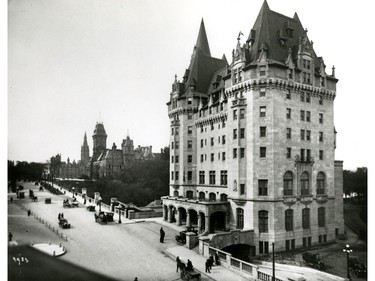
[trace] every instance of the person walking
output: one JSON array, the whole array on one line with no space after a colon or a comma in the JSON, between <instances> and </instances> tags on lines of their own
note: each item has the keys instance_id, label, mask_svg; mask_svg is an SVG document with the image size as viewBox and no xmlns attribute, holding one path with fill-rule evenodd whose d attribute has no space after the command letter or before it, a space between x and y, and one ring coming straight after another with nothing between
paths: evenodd
<instances>
[{"instance_id":1,"label":"person walking","mask_svg":"<svg viewBox=\"0 0 375 281\"><path fill-rule=\"evenodd\" d=\"M164 231L162 227L161 226L160 233L160 242L163 243L164 243L165 232Z\"/></svg>"},{"instance_id":2,"label":"person walking","mask_svg":"<svg viewBox=\"0 0 375 281\"><path fill-rule=\"evenodd\" d=\"M176 260L176 264L177 268L176 266L176 272L178 272L178 268L179 269L181 265L181 261L179 257L180 256L177 256Z\"/></svg>"},{"instance_id":3,"label":"person walking","mask_svg":"<svg viewBox=\"0 0 375 281\"><path fill-rule=\"evenodd\" d=\"M186 270L191 270L189 271L193 270L193 266L191 261L188 259L187 264Z\"/></svg>"},{"instance_id":4,"label":"person walking","mask_svg":"<svg viewBox=\"0 0 375 281\"><path fill-rule=\"evenodd\" d=\"M31 215L31 211L29 209L27 212L28 216L30 216Z\"/></svg>"},{"instance_id":5,"label":"person walking","mask_svg":"<svg viewBox=\"0 0 375 281\"><path fill-rule=\"evenodd\" d=\"M8 241L11 242L13 237L13 234L10 232L9 231L8 237Z\"/></svg>"},{"instance_id":6,"label":"person walking","mask_svg":"<svg viewBox=\"0 0 375 281\"><path fill-rule=\"evenodd\" d=\"M209 258L209 265L211 271L213 265L214 259L212 253Z\"/></svg>"},{"instance_id":7,"label":"person walking","mask_svg":"<svg viewBox=\"0 0 375 281\"><path fill-rule=\"evenodd\" d=\"M210 273L210 259L207 259L205 263L205 271L206 273Z\"/></svg>"},{"instance_id":8,"label":"person walking","mask_svg":"<svg viewBox=\"0 0 375 281\"><path fill-rule=\"evenodd\" d=\"M220 263L220 259L218 254L216 251L215 256L215 261L216 265L218 265L219 267Z\"/></svg>"}]
</instances>

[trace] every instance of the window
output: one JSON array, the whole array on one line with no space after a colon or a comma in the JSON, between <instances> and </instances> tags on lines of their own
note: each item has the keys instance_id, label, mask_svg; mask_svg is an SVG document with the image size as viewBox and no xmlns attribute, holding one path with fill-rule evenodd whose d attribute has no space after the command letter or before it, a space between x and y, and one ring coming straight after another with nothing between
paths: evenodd
<instances>
[{"instance_id":1,"label":"window","mask_svg":"<svg viewBox=\"0 0 375 281\"><path fill-rule=\"evenodd\" d=\"M220 180L220 184L223 185L227 185L227 172L226 170L222 170L221 173Z\"/></svg>"},{"instance_id":2,"label":"window","mask_svg":"<svg viewBox=\"0 0 375 281\"><path fill-rule=\"evenodd\" d=\"M319 160L324 160L324 151L323 150L319 150Z\"/></svg>"},{"instance_id":3,"label":"window","mask_svg":"<svg viewBox=\"0 0 375 281\"><path fill-rule=\"evenodd\" d=\"M188 190L187 192L186 190L186 198L191 199L193 199L193 191L192 190Z\"/></svg>"},{"instance_id":4,"label":"window","mask_svg":"<svg viewBox=\"0 0 375 281\"><path fill-rule=\"evenodd\" d=\"M171 128L171 134L173 137L174 133L174 128Z\"/></svg>"},{"instance_id":5,"label":"window","mask_svg":"<svg viewBox=\"0 0 375 281\"><path fill-rule=\"evenodd\" d=\"M233 129L233 139L237 139L237 129Z\"/></svg>"},{"instance_id":6,"label":"window","mask_svg":"<svg viewBox=\"0 0 375 281\"><path fill-rule=\"evenodd\" d=\"M286 99L291 99L291 91L289 88L286 93Z\"/></svg>"},{"instance_id":7,"label":"window","mask_svg":"<svg viewBox=\"0 0 375 281\"><path fill-rule=\"evenodd\" d=\"M317 175L317 194L325 194L325 174L323 172L319 172Z\"/></svg>"},{"instance_id":8,"label":"window","mask_svg":"<svg viewBox=\"0 0 375 281\"><path fill-rule=\"evenodd\" d=\"M293 231L293 213L294 213L292 209L289 209L285 211L285 227L286 231Z\"/></svg>"},{"instance_id":9,"label":"window","mask_svg":"<svg viewBox=\"0 0 375 281\"><path fill-rule=\"evenodd\" d=\"M214 146L214 138L212 136L211 141L211 146Z\"/></svg>"},{"instance_id":10,"label":"window","mask_svg":"<svg viewBox=\"0 0 375 281\"><path fill-rule=\"evenodd\" d=\"M222 152L222 161L225 161L226 159L226 153L224 152Z\"/></svg>"},{"instance_id":11,"label":"window","mask_svg":"<svg viewBox=\"0 0 375 281\"><path fill-rule=\"evenodd\" d=\"M225 128L226 124L224 120L222 122L222 128Z\"/></svg>"},{"instance_id":12,"label":"window","mask_svg":"<svg viewBox=\"0 0 375 281\"><path fill-rule=\"evenodd\" d=\"M260 88L259 96L261 97L265 97L266 95L266 89L264 88Z\"/></svg>"},{"instance_id":13,"label":"window","mask_svg":"<svg viewBox=\"0 0 375 281\"><path fill-rule=\"evenodd\" d=\"M287 128L286 137L287 139L291 139L291 128Z\"/></svg>"},{"instance_id":14,"label":"window","mask_svg":"<svg viewBox=\"0 0 375 281\"><path fill-rule=\"evenodd\" d=\"M171 163L174 163L174 156L171 156Z\"/></svg>"},{"instance_id":15,"label":"window","mask_svg":"<svg viewBox=\"0 0 375 281\"><path fill-rule=\"evenodd\" d=\"M229 197L225 194L220 194L220 201L223 202L227 202L228 201L227 197Z\"/></svg>"},{"instance_id":16,"label":"window","mask_svg":"<svg viewBox=\"0 0 375 281\"><path fill-rule=\"evenodd\" d=\"M191 135L192 133L192 126L188 126L187 131L188 135Z\"/></svg>"},{"instance_id":17,"label":"window","mask_svg":"<svg viewBox=\"0 0 375 281\"><path fill-rule=\"evenodd\" d=\"M300 149L300 153L301 161L304 162L305 162L306 158L305 160L305 149Z\"/></svg>"},{"instance_id":18,"label":"window","mask_svg":"<svg viewBox=\"0 0 375 281\"><path fill-rule=\"evenodd\" d=\"M211 131L214 130L214 125L215 124L211 123L210 124Z\"/></svg>"},{"instance_id":19,"label":"window","mask_svg":"<svg viewBox=\"0 0 375 281\"><path fill-rule=\"evenodd\" d=\"M311 121L311 112L310 111L306 111L306 121L309 122Z\"/></svg>"},{"instance_id":20,"label":"window","mask_svg":"<svg viewBox=\"0 0 375 281\"><path fill-rule=\"evenodd\" d=\"M265 158L266 156L266 147L260 147L260 158Z\"/></svg>"},{"instance_id":21,"label":"window","mask_svg":"<svg viewBox=\"0 0 375 281\"><path fill-rule=\"evenodd\" d=\"M174 180L174 172L172 170L171 175L171 180Z\"/></svg>"},{"instance_id":22,"label":"window","mask_svg":"<svg viewBox=\"0 0 375 281\"><path fill-rule=\"evenodd\" d=\"M245 109L240 109L240 119L244 119L245 117Z\"/></svg>"},{"instance_id":23,"label":"window","mask_svg":"<svg viewBox=\"0 0 375 281\"><path fill-rule=\"evenodd\" d=\"M214 160L214 153L211 153L210 158L212 163Z\"/></svg>"},{"instance_id":24,"label":"window","mask_svg":"<svg viewBox=\"0 0 375 281\"><path fill-rule=\"evenodd\" d=\"M288 77L289 79L293 79L293 69L288 69Z\"/></svg>"},{"instance_id":25,"label":"window","mask_svg":"<svg viewBox=\"0 0 375 281\"><path fill-rule=\"evenodd\" d=\"M201 140L201 148L203 148L204 144L204 140L202 138Z\"/></svg>"},{"instance_id":26,"label":"window","mask_svg":"<svg viewBox=\"0 0 375 281\"><path fill-rule=\"evenodd\" d=\"M258 195L261 196L267 196L268 194L268 180L265 180L261 179L263 180L258 180Z\"/></svg>"},{"instance_id":27,"label":"window","mask_svg":"<svg viewBox=\"0 0 375 281\"><path fill-rule=\"evenodd\" d=\"M303 92L300 93L300 98L301 102L304 102L305 100L305 93Z\"/></svg>"},{"instance_id":28,"label":"window","mask_svg":"<svg viewBox=\"0 0 375 281\"><path fill-rule=\"evenodd\" d=\"M319 132L319 142L323 142L323 132Z\"/></svg>"},{"instance_id":29,"label":"window","mask_svg":"<svg viewBox=\"0 0 375 281\"><path fill-rule=\"evenodd\" d=\"M301 121L305 121L305 111L301 110L300 111L300 119Z\"/></svg>"},{"instance_id":30,"label":"window","mask_svg":"<svg viewBox=\"0 0 375 281\"><path fill-rule=\"evenodd\" d=\"M240 137L241 139L245 138L245 128L240 128Z\"/></svg>"},{"instance_id":31,"label":"window","mask_svg":"<svg viewBox=\"0 0 375 281\"><path fill-rule=\"evenodd\" d=\"M283 184L284 196L293 195L293 174L289 171L285 173L283 179Z\"/></svg>"},{"instance_id":32,"label":"window","mask_svg":"<svg viewBox=\"0 0 375 281\"><path fill-rule=\"evenodd\" d=\"M188 163L192 163L192 155L188 155Z\"/></svg>"},{"instance_id":33,"label":"window","mask_svg":"<svg viewBox=\"0 0 375 281\"><path fill-rule=\"evenodd\" d=\"M171 148L174 149L174 142L171 143Z\"/></svg>"},{"instance_id":34,"label":"window","mask_svg":"<svg viewBox=\"0 0 375 281\"><path fill-rule=\"evenodd\" d=\"M175 174L175 179L176 181L179 180L179 171L176 171Z\"/></svg>"},{"instance_id":35,"label":"window","mask_svg":"<svg viewBox=\"0 0 375 281\"><path fill-rule=\"evenodd\" d=\"M205 132L204 131L204 127L202 125L201 127L201 133Z\"/></svg>"},{"instance_id":36,"label":"window","mask_svg":"<svg viewBox=\"0 0 375 281\"><path fill-rule=\"evenodd\" d=\"M266 117L266 106L261 106L260 109L260 117Z\"/></svg>"},{"instance_id":37,"label":"window","mask_svg":"<svg viewBox=\"0 0 375 281\"><path fill-rule=\"evenodd\" d=\"M319 113L319 123L322 124L323 124L323 113Z\"/></svg>"},{"instance_id":38,"label":"window","mask_svg":"<svg viewBox=\"0 0 375 281\"><path fill-rule=\"evenodd\" d=\"M175 163L179 163L179 156L175 156Z\"/></svg>"},{"instance_id":39,"label":"window","mask_svg":"<svg viewBox=\"0 0 375 281\"><path fill-rule=\"evenodd\" d=\"M302 209L302 225L303 229L309 229L310 227L310 210L309 208L306 208Z\"/></svg>"},{"instance_id":40,"label":"window","mask_svg":"<svg viewBox=\"0 0 375 281\"><path fill-rule=\"evenodd\" d=\"M290 249L290 240L286 240L285 243L285 247L286 251L289 251Z\"/></svg>"},{"instance_id":41,"label":"window","mask_svg":"<svg viewBox=\"0 0 375 281\"><path fill-rule=\"evenodd\" d=\"M192 112L188 112L188 119L191 120L193 116L193 113Z\"/></svg>"},{"instance_id":42,"label":"window","mask_svg":"<svg viewBox=\"0 0 375 281\"><path fill-rule=\"evenodd\" d=\"M311 102L311 97L310 93L306 93L306 102L309 103Z\"/></svg>"},{"instance_id":43,"label":"window","mask_svg":"<svg viewBox=\"0 0 375 281\"><path fill-rule=\"evenodd\" d=\"M245 193L245 184L240 184L240 195L244 195Z\"/></svg>"},{"instance_id":44,"label":"window","mask_svg":"<svg viewBox=\"0 0 375 281\"><path fill-rule=\"evenodd\" d=\"M233 110L233 120L237 120L237 110Z\"/></svg>"},{"instance_id":45,"label":"window","mask_svg":"<svg viewBox=\"0 0 375 281\"><path fill-rule=\"evenodd\" d=\"M188 140L187 144L187 148L190 149L192 148L192 140Z\"/></svg>"},{"instance_id":46,"label":"window","mask_svg":"<svg viewBox=\"0 0 375 281\"><path fill-rule=\"evenodd\" d=\"M177 126L175 129L175 134L178 135L179 135L179 128Z\"/></svg>"},{"instance_id":47,"label":"window","mask_svg":"<svg viewBox=\"0 0 375 281\"><path fill-rule=\"evenodd\" d=\"M209 183L210 185L214 185L216 182L215 175L215 171L209 171Z\"/></svg>"},{"instance_id":48,"label":"window","mask_svg":"<svg viewBox=\"0 0 375 281\"><path fill-rule=\"evenodd\" d=\"M188 171L187 176L187 180L190 181L192 180L192 171Z\"/></svg>"},{"instance_id":49,"label":"window","mask_svg":"<svg viewBox=\"0 0 375 281\"><path fill-rule=\"evenodd\" d=\"M266 127L264 126L265 127L260 127L260 137L266 137Z\"/></svg>"},{"instance_id":50,"label":"window","mask_svg":"<svg viewBox=\"0 0 375 281\"><path fill-rule=\"evenodd\" d=\"M268 246L269 245L268 242L259 241L259 254L267 254L269 253Z\"/></svg>"},{"instance_id":51,"label":"window","mask_svg":"<svg viewBox=\"0 0 375 281\"><path fill-rule=\"evenodd\" d=\"M268 211L262 210L258 212L259 224L259 233L267 233L268 231Z\"/></svg>"},{"instance_id":52,"label":"window","mask_svg":"<svg viewBox=\"0 0 375 281\"><path fill-rule=\"evenodd\" d=\"M201 160L202 163L204 160L204 155L202 153L200 158Z\"/></svg>"},{"instance_id":53,"label":"window","mask_svg":"<svg viewBox=\"0 0 375 281\"><path fill-rule=\"evenodd\" d=\"M301 174L300 182L301 180L301 195L309 195L309 175L306 171Z\"/></svg>"},{"instance_id":54,"label":"window","mask_svg":"<svg viewBox=\"0 0 375 281\"><path fill-rule=\"evenodd\" d=\"M192 98L188 98L188 103L187 101L188 105L192 104Z\"/></svg>"},{"instance_id":55,"label":"window","mask_svg":"<svg viewBox=\"0 0 375 281\"><path fill-rule=\"evenodd\" d=\"M319 105L323 105L323 97L321 94L319 97Z\"/></svg>"},{"instance_id":56,"label":"window","mask_svg":"<svg viewBox=\"0 0 375 281\"><path fill-rule=\"evenodd\" d=\"M266 74L266 66L260 66L260 76L265 76Z\"/></svg>"},{"instance_id":57,"label":"window","mask_svg":"<svg viewBox=\"0 0 375 281\"><path fill-rule=\"evenodd\" d=\"M209 194L209 201L216 201L216 194L212 192L210 193Z\"/></svg>"},{"instance_id":58,"label":"window","mask_svg":"<svg viewBox=\"0 0 375 281\"><path fill-rule=\"evenodd\" d=\"M222 144L225 144L226 143L225 136L224 134L222 137Z\"/></svg>"},{"instance_id":59,"label":"window","mask_svg":"<svg viewBox=\"0 0 375 281\"><path fill-rule=\"evenodd\" d=\"M236 159L237 157L237 148L234 148L233 151L233 159Z\"/></svg>"},{"instance_id":60,"label":"window","mask_svg":"<svg viewBox=\"0 0 375 281\"><path fill-rule=\"evenodd\" d=\"M177 140L175 143L175 149L179 149L179 142Z\"/></svg>"},{"instance_id":61,"label":"window","mask_svg":"<svg viewBox=\"0 0 375 281\"><path fill-rule=\"evenodd\" d=\"M205 172L203 171L199 171L199 184L205 184Z\"/></svg>"},{"instance_id":62,"label":"window","mask_svg":"<svg viewBox=\"0 0 375 281\"><path fill-rule=\"evenodd\" d=\"M289 147L287 148L285 149L287 149L286 153L286 157L287 159L291 159L291 148Z\"/></svg>"},{"instance_id":63,"label":"window","mask_svg":"<svg viewBox=\"0 0 375 281\"><path fill-rule=\"evenodd\" d=\"M318 226L321 227L325 227L325 207L319 207L318 210Z\"/></svg>"},{"instance_id":64,"label":"window","mask_svg":"<svg viewBox=\"0 0 375 281\"><path fill-rule=\"evenodd\" d=\"M243 209L239 208L236 209L237 217L237 224L236 228L239 229L243 229L244 225L244 213Z\"/></svg>"},{"instance_id":65,"label":"window","mask_svg":"<svg viewBox=\"0 0 375 281\"><path fill-rule=\"evenodd\" d=\"M287 108L286 111L287 109L286 113L286 117L287 119L291 119L291 108Z\"/></svg>"},{"instance_id":66,"label":"window","mask_svg":"<svg viewBox=\"0 0 375 281\"><path fill-rule=\"evenodd\" d=\"M301 141L305 140L305 130L300 130L300 137Z\"/></svg>"},{"instance_id":67,"label":"window","mask_svg":"<svg viewBox=\"0 0 375 281\"><path fill-rule=\"evenodd\" d=\"M309 141L311 140L311 131L310 130L306 130L306 140Z\"/></svg>"},{"instance_id":68,"label":"window","mask_svg":"<svg viewBox=\"0 0 375 281\"><path fill-rule=\"evenodd\" d=\"M240 148L240 158L244 158L245 156L245 148Z\"/></svg>"}]
</instances>

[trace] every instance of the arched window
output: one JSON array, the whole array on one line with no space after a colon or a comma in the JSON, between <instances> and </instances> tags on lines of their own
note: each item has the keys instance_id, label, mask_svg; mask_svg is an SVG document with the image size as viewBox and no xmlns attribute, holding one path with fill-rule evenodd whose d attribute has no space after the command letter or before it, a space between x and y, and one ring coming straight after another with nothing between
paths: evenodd
<instances>
[{"instance_id":1,"label":"arched window","mask_svg":"<svg viewBox=\"0 0 375 281\"><path fill-rule=\"evenodd\" d=\"M301 174L300 182L301 180L301 195L309 195L310 193L309 189L310 181L308 171L307 173L306 171Z\"/></svg>"},{"instance_id":2,"label":"arched window","mask_svg":"<svg viewBox=\"0 0 375 281\"><path fill-rule=\"evenodd\" d=\"M318 226L321 227L325 227L325 207L319 207L318 210Z\"/></svg>"},{"instance_id":3,"label":"arched window","mask_svg":"<svg viewBox=\"0 0 375 281\"><path fill-rule=\"evenodd\" d=\"M226 202L227 200L227 194L221 194L220 197L220 201L222 202Z\"/></svg>"},{"instance_id":4,"label":"arched window","mask_svg":"<svg viewBox=\"0 0 375 281\"><path fill-rule=\"evenodd\" d=\"M236 211L237 215L237 229L243 229L244 225L244 213L243 209L239 208L238 207Z\"/></svg>"},{"instance_id":5,"label":"arched window","mask_svg":"<svg viewBox=\"0 0 375 281\"><path fill-rule=\"evenodd\" d=\"M205 193L203 192L199 192L199 200L205 200Z\"/></svg>"},{"instance_id":6,"label":"arched window","mask_svg":"<svg viewBox=\"0 0 375 281\"><path fill-rule=\"evenodd\" d=\"M216 201L216 194L211 192L210 194L209 192L209 201Z\"/></svg>"},{"instance_id":7,"label":"arched window","mask_svg":"<svg viewBox=\"0 0 375 281\"><path fill-rule=\"evenodd\" d=\"M193 199L193 191L189 190L187 191L186 192L186 197L189 199Z\"/></svg>"},{"instance_id":8,"label":"arched window","mask_svg":"<svg viewBox=\"0 0 375 281\"><path fill-rule=\"evenodd\" d=\"M286 231L293 231L293 217L294 211L291 209L289 209L285 211L285 227Z\"/></svg>"},{"instance_id":9,"label":"arched window","mask_svg":"<svg viewBox=\"0 0 375 281\"><path fill-rule=\"evenodd\" d=\"M292 172L288 171L284 174L283 180L284 196L289 195L293 195L293 176Z\"/></svg>"},{"instance_id":10,"label":"arched window","mask_svg":"<svg viewBox=\"0 0 375 281\"><path fill-rule=\"evenodd\" d=\"M325 174L323 172L319 172L317 175L317 181L316 179L317 187L317 194L325 194Z\"/></svg>"},{"instance_id":11,"label":"arched window","mask_svg":"<svg viewBox=\"0 0 375 281\"><path fill-rule=\"evenodd\" d=\"M259 224L259 233L267 233L268 231L268 211L262 210L258 212Z\"/></svg>"},{"instance_id":12,"label":"arched window","mask_svg":"<svg viewBox=\"0 0 375 281\"><path fill-rule=\"evenodd\" d=\"M175 197L178 197L179 196L179 192L175 190L173 193L174 198Z\"/></svg>"},{"instance_id":13,"label":"arched window","mask_svg":"<svg viewBox=\"0 0 375 281\"><path fill-rule=\"evenodd\" d=\"M302 209L302 223L303 229L309 229L310 227L310 210L309 208L306 208Z\"/></svg>"}]
</instances>

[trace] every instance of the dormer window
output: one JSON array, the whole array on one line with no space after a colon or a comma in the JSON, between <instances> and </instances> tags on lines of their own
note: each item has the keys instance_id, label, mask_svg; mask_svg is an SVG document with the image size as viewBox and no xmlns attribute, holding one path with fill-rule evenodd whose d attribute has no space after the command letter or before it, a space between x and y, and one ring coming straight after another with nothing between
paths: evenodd
<instances>
[{"instance_id":1,"label":"dormer window","mask_svg":"<svg viewBox=\"0 0 375 281\"><path fill-rule=\"evenodd\" d=\"M266 74L266 66L260 66L260 76L265 76Z\"/></svg>"},{"instance_id":2,"label":"dormer window","mask_svg":"<svg viewBox=\"0 0 375 281\"><path fill-rule=\"evenodd\" d=\"M192 104L192 98L188 98L187 104L190 105Z\"/></svg>"},{"instance_id":3,"label":"dormer window","mask_svg":"<svg viewBox=\"0 0 375 281\"><path fill-rule=\"evenodd\" d=\"M237 84L238 83L238 79L237 74L238 74L237 69L234 69L233 72L233 80L234 84Z\"/></svg>"},{"instance_id":4,"label":"dormer window","mask_svg":"<svg viewBox=\"0 0 375 281\"><path fill-rule=\"evenodd\" d=\"M243 79L242 75L243 76L242 68L239 68L238 71L238 82L242 82Z\"/></svg>"},{"instance_id":5,"label":"dormer window","mask_svg":"<svg viewBox=\"0 0 375 281\"><path fill-rule=\"evenodd\" d=\"M293 79L293 69L290 69L289 67L288 72L288 77L289 79Z\"/></svg>"}]
</instances>

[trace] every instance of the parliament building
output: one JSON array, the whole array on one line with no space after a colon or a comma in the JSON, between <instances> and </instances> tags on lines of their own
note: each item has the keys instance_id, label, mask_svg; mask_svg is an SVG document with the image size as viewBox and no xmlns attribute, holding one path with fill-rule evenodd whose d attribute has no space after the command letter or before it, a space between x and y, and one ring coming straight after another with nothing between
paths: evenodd
<instances>
[{"instance_id":1,"label":"parliament building","mask_svg":"<svg viewBox=\"0 0 375 281\"><path fill-rule=\"evenodd\" d=\"M212 58L203 19L189 65L180 81L175 77L167 106L170 120L170 190L168 196L163 197L163 219L171 223L197 227L200 239L204 237L212 247L222 249L236 245L248 247L250 256L269 253L273 242L277 251L286 251L335 241L344 231L343 204L343 161L335 161L336 134L334 123L334 104L337 81L334 66L328 74L323 58L317 55L310 39L298 16L289 17L271 10L265 0L250 32L242 37L240 32L234 46L230 63L225 57Z\"/></svg>"}]
</instances>

